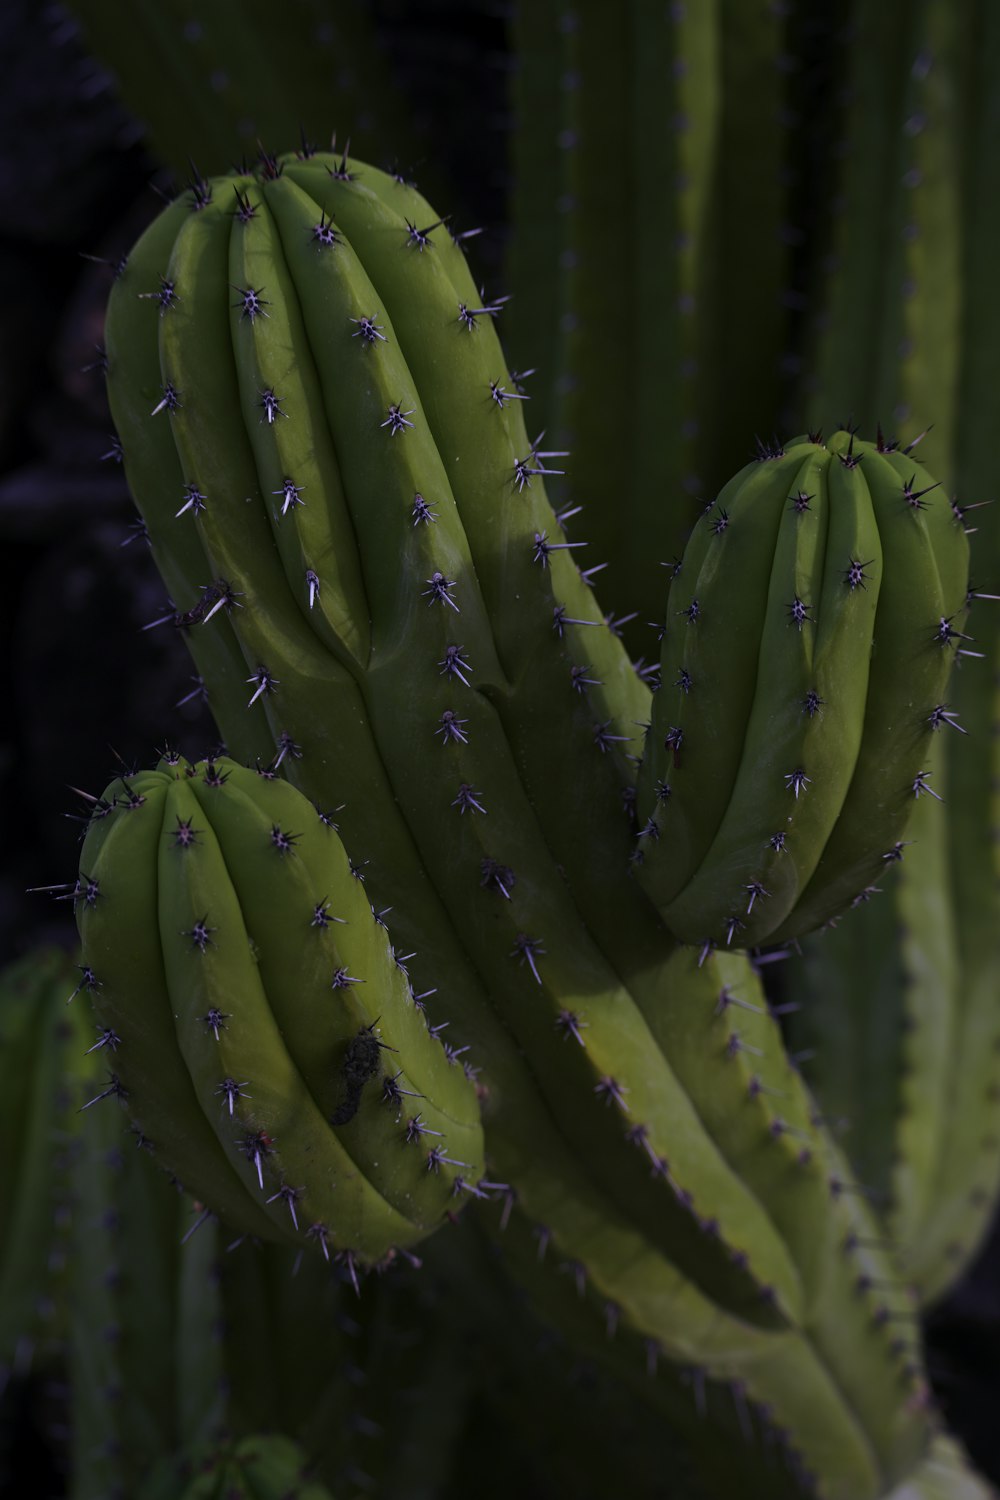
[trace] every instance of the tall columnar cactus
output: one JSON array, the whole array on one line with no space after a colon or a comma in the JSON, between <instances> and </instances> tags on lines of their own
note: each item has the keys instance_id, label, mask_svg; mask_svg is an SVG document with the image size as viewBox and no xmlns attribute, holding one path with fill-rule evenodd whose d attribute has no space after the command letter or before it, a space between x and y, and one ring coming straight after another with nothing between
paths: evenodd
<instances>
[{"instance_id":1,"label":"tall columnar cactus","mask_svg":"<svg viewBox=\"0 0 1000 1500\"><path fill-rule=\"evenodd\" d=\"M221 180L173 205L138 244L115 287L108 318L109 387L130 480L174 601L174 619L200 654L210 700L233 755L261 756L336 818L376 907L389 906L417 996L480 1075L493 1175L514 1186L519 1208L623 1330L767 1409L799 1456L799 1471L832 1497L874 1496L908 1467L926 1439L918 1354L896 1325L910 1312L841 1165L785 1055L747 961L679 950L629 873L638 725L650 716L650 697L596 603L541 485L552 454L525 434L522 391L507 370L491 325L500 307L481 298L440 218L411 187L354 161L265 157L257 174ZM243 697L232 667L242 653Z\"/></svg>"},{"instance_id":2,"label":"tall columnar cactus","mask_svg":"<svg viewBox=\"0 0 1000 1500\"><path fill-rule=\"evenodd\" d=\"M94 1060L85 1053L94 1041L83 1012L67 1012L65 1000L79 976L68 955L54 949L38 949L27 954L0 973L0 1138L3 1142L4 1167L0 1177L0 1394L10 1377L27 1373L37 1364L45 1364L64 1337L61 1289L65 1283L71 1192L83 1090Z\"/></svg>"},{"instance_id":3,"label":"tall columnar cactus","mask_svg":"<svg viewBox=\"0 0 1000 1500\"><path fill-rule=\"evenodd\" d=\"M608 568L600 577L606 605L626 617L625 636L647 655L662 608L658 574L647 562L675 556L704 496L709 496L745 458L754 431L768 437L778 423L792 251L787 219L795 207L785 167L789 92L787 22L784 10L763 0L702 0L698 4L654 6L635 0L611 6L588 0L567 7L550 0L519 0L512 8L510 293L512 358L535 371L529 384L554 447L572 449L573 461L557 492L561 503L583 507L582 532L592 544L586 561Z\"/></svg>"},{"instance_id":4,"label":"tall columnar cactus","mask_svg":"<svg viewBox=\"0 0 1000 1500\"><path fill-rule=\"evenodd\" d=\"M936 796L927 762L933 735L956 723L944 695L955 654L962 654L968 594L968 547L961 515L922 465L892 442L863 442L842 431L823 444L818 437L795 441L742 470L705 512L673 576L661 655L663 685L657 694L639 784L639 814L643 820L640 878L672 930L686 942L751 946L798 936L835 916L902 855L905 824L917 799Z\"/></svg>"},{"instance_id":5,"label":"tall columnar cactus","mask_svg":"<svg viewBox=\"0 0 1000 1500\"><path fill-rule=\"evenodd\" d=\"M122 1100L159 1159L210 1207L243 1232L315 1244L326 1254L370 1264L423 1237L482 1174L481 1131L473 1082L426 1026L409 992L402 955L395 955L337 836L332 812L319 812L288 784L222 760L191 764L170 756L157 770L109 785L83 845L77 903L86 988L92 997L111 1071L100 1095Z\"/></svg>"}]
</instances>

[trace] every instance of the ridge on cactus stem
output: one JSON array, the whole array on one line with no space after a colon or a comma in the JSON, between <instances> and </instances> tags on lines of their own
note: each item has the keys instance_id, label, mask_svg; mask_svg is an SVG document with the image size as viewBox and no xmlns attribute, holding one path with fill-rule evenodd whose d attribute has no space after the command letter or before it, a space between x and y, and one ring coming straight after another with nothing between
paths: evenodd
<instances>
[{"instance_id":1,"label":"ridge on cactus stem","mask_svg":"<svg viewBox=\"0 0 1000 1500\"><path fill-rule=\"evenodd\" d=\"M908 818L919 797L939 797L927 766L933 735L944 727L959 728L945 701L949 671L963 648L968 582L968 542L959 518L935 479L906 451L841 430L824 444L817 435L765 450L727 485L698 521L670 586L661 656L663 686L656 696L637 790L641 835L638 877L670 929L684 942L739 947L784 941L819 927L873 891L887 861L899 853Z\"/></svg>"},{"instance_id":2,"label":"ridge on cactus stem","mask_svg":"<svg viewBox=\"0 0 1000 1500\"><path fill-rule=\"evenodd\" d=\"M82 878L101 898L76 902L85 976L97 1020L115 1040L107 1081L84 1107L119 1100L158 1159L212 1210L243 1232L305 1244L364 1266L426 1236L451 1211L460 1174L473 1183L482 1173L482 1138L474 1084L428 1030L384 929L372 911L333 825L290 785L222 758L192 764L172 755L154 770L110 783L82 846Z\"/></svg>"}]
</instances>

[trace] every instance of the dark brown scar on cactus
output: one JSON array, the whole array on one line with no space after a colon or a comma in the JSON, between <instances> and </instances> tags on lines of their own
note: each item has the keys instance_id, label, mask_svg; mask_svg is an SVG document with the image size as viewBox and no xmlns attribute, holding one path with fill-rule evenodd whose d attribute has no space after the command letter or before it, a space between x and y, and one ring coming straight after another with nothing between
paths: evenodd
<instances>
[{"instance_id":1,"label":"dark brown scar on cactus","mask_svg":"<svg viewBox=\"0 0 1000 1500\"><path fill-rule=\"evenodd\" d=\"M380 1063L381 1051L395 1051L375 1036L378 1019L368 1026L361 1028L348 1045L341 1071L344 1084L344 1098L330 1117L331 1126L344 1125L354 1118L360 1106L365 1084L378 1073Z\"/></svg>"}]
</instances>

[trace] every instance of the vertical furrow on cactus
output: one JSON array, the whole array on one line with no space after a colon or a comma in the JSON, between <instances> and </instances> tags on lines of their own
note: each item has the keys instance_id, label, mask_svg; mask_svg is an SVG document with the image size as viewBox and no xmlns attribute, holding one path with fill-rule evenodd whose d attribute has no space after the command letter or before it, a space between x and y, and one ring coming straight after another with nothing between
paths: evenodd
<instances>
[{"instance_id":1,"label":"vertical furrow on cactus","mask_svg":"<svg viewBox=\"0 0 1000 1500\"><path fill-rule=\"evenodd\" d=\"M812 303L822 309L811 331L814 342L808 357L809 420L811 427L853 419L869 424L891 417L879 412L879 363L870 357L871 329L884 329L891 308L899 309L904 193L902 156L906 143L901 131L904 92L915 52L910 24L910 7L900 3L879 5L858 0L841 42L848 63L844 79L844 136L836 153L843 164L835 190L832 250L819 264ZM902 336L896 322L896 343Z\"/></svg>"},{"instance_id":2,"label":"vertical furrow on cactus","mask_svg":"<svg viewBox=\"0 0 1000 1500\"><path fill-rule=\"evenodd\" d=\"M953 439L959 351L961 223L960 190L963 106L959 58L966 45L965 31L954 12L932 0L925 0L913 10L904 56L911 62L898 127L900 144L900 200L895 208L893 230L899 248L889 259L881 298L882 334L875 413L888 414L911 437L933 424L935 453L948 454Z\"/></svg>"},{"instance_id":3,"label":"vertical furrow on cactus","mask_svg":"<svg viewBox=\"0 0 1000 1500\"><path fill-rule=\"evenodd\" d=\"M715 462L722 466L704 477L715 490L739 461L739 451L733 452L733 433L752 431L765 440L772 436L779 417L780 387L779 367L785 344L781 299L788 281L786 185L783 179L784 121L787 88L783 71L792 63L785 49L785 7L776 7L763 0L719 0L719 118L708 233L716 256L710 318L702 355L699 407L714 414ZM739 352L733 349L732 328L740 326ZM722 371L721 391L714 384Z\"/></svg>"},{"instance_id":4,"label":"vertical furrow on cactus","mask_svg":"<svg viewBox=\"0 0 1000 1500\"><path fill-rule=\"evenodd\" d=\"M632 5L605 7L584 1L567 12L567 68L573 79L566 136L569 200L564 357L559 379L558 446L575 453L577 473L569 493L574 504L583 505L589 531L604 561L611 536L608 514L601 501L632 437L631 399L635 341L633 319L623 316L619 293L632 257L634 228L630 211L634 166L627 148L631 78ZM619 381L607 381L606 342L613 329L619 368L628 374Z\"/></svg>"},{"instance_id":5,"label":"vertical furrow on cactus","mask_svg":"<svg viewBox=\"0 0 1000 1500\"><path fill-rule=\"evenodd\" d=\"M511 232L504 271L514 294L505 318L514 369L533 372L524 389L531 391L532 411L538 428L555 437L556 408L561 397L555 386L558 371L564 370L565 319L567 315L567 258L573 254L568 226L572 206L568 167L572 142L571 105L579 80L569 61L569 39L574 15L555 0L517 0L510 13L511 79L509 95L514 118L509 155Z\"/></svg>"},{"instance_id":6,"label":"vertical furrow on cactus","mask_svg":"<svg viewBox=\"0 0 1000 1500\"><path fill-rule=\"evenodd\" d=\"M223 1348L224 1333L218 1259L223 1255L226 1233L215 1217L197 1201L184 1197L180 1221L180 1253L178 1257L175 1321L173 1327L171 1351L176 1369L176 1445L185 1447L219 1439L227 1428L229 1391Z\"/></svg>"},{"instance_id":7,"label":"vertical furrow on cactus","mask_svg":"<svg viewBox=\"0 0 1000 1500\"><path fill-rule=\"evenodd\" d=\"M712 425L696 398L700 389L701 332L710 318L713 294L704 269L712 262L708 239L720 112L720 9L715 0L702 4L665 7L662 16L641 2L632 6L628 151L632 162L631 182L633 263L631 309L620 309L616 327L629 320L634 340L633 421L627 448L633 463L632 485L639 505L627 524L628 540L614 560L619 577L610 581L624 599L633 588L641 589L636 602L648 608L650 588L639 581L650 574L649 558L665 559L677 552L697 511L708 458L706 436ZM660 623L658 610L642 624ZM664 425L669 420L673 432L665 441Z\"/></svg>"},{"instance_id":8,"label":"vertical furrow on cactus","mask_svg":"<svg viewBox=\"0 0 1000 1500\"><path fill-rule=\"evenodd\" d=\"M667 628L661 650L665 682L654 698L652 721L639 780L638 813L641 827L651 818L659 835L643 841L643 882L659 905L676 896L699 867L715 835L737 775L756 684L757 646L765 614L774 543L785 514L802 488L798 477L814 460L815 448L803 443L741 471L699 521L697 550L686 555L672 582L667 604ZM745 583L743 629L734 633L723 599L736 575ZM742 513L753 508L759 495L760 501L752 526L741 527Z\"/></svg>"},{"instance_id":9,"label":"vertical furrow on cactus","mask_svg":"<svg viewBox=\"0 0 1000 1500\"><path fill-rule=\"evenodd\" d=\"M77 912L85 953L84 984L90 999L100 999L100 1026L111 1038L106 1062L110 1105L116 1106L124 1089L139 1122L143 1122L144 1104L139 1080L152 1075L172 1098L188 1105L187 1118L164 1111L148 1129L151 1147L182 1178L212 1181L217 1207L237 1220L256 1209L227 1172L224 1157L196 1101L177 1042L162 967L158 912L157 863L162 851L182 860L186 847L186 832L163 827L163 808L133 783L115 783L111 796L121 795L120 808L90 823L82 853L83 868L99 883L100 901L79 905ZM132 938L126 949L118 940L121 910L128 904ZM147 999L138 1013L131 998L137 992ZM256 1221L259 1232L267 1232L267 1219L261 1214Z\"/></svg>"},{"instance_id":10,"label":"vertical furrow on cactus","mask_svg":"<svg viewBox=\"0 0 1000 1500\"><path fill-rule=\"evenodd\" d=\"M907 1273L919 1283L923 1232L935 1214L934 1195L943 1140L941 1124L949 1109L949 1082L956 1051L959 963L952 905L948 898L950 882L947 827L939 809L926 797L915 809L906 831L914 847L900 865L895 901L905 988L899 1109L889 1228L902 1248ZM941 730L931 754L931 771L942 795L950 807L952 789L946 775L946 748Z\"/></svg>"},{"instance_id":11,"label":"vertical furrow on cactus","mask_svg":"<svg viewBox=\"0 0 1000 1500\"><path fill-rule=\"evenodd\" d=\"M167 267L177 231L193 210L180 198L148 230L130 254L119 279L118 296L110 300L105 337L108 360L108 386L113 418L122 431L141 426L148 436L143 444L129 444L124 464L132 492L143 497L143 517L153 556L172 596L175 621L185 621L185 640L197 667L196 692L203 692L211 682L214 711L228 717L227 708L241 701L241 680L249 669L228 618L228 604L220 595L210 562L192 519L200 492L187 486L174 448L171 413L165 406L165 382L156 351L155 330L159 319L173 315L178 305ZM257 723L246 724L240 749L249 758L271 759L271 744ZM135 316L133 298L142 300L146 334Z\"/></svg>"}]
</instances>

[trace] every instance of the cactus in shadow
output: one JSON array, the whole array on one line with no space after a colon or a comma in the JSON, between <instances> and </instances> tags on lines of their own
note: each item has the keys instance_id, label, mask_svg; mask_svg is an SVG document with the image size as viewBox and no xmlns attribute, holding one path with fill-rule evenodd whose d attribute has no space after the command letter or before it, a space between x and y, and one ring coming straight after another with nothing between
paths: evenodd
<instances>
[{"instance_id":1,"label":"cactus in shadow","mask_svg":"<svg viewBox=\"0 0 1000 1500\"><path fill-rule=\"evenodd\" d=\"M978 7L963 27L949 8L931 2L908 8L905 16L859 0L851 14L837 213L831 226L832 253L819 264L810 302L817 310L809 350L810 416L816 421L847 405L865 422L882 414L934 456L933 468L971 540L972 568L958 664L939 723L930 784L944 800L943 819L928 804L915 810L904 863L875 883L881 893L831 935L807 942L808 1004L794 1020L795 1044L817 1049L810 1076L825 1111L846 1121L845 1143L863 1180L885 1195L902 1261L924 1300L938 1297L955 1282L983 1242L1000 1189L1000 1137L997 1126L1000 1030L995 1009L1000 960L995 786L998 764L996 667L998 538L987 392L995 387L997 337L990 277L991 214L999 27L990 7ZM870 253L873 234L884 253Z\"/></svg>"},{"instance_id":2,"label":"cactus in shadow","mask_svg":"<svg viewBox=\"0 0 1000 1500\"><path fill-rule=\"evenodd\" d=\"M378 908L388 907L417 1001L480 1080L492 1177L511 1185L517 1212L566 1263L603 1328L611 1306L626 1356L644 1368L649 1346L766 1411L796 1454L797 1481L831 1496L875 1496L914 1463L928 1436L918 1349L904 1331L913 1313L877 1243L877 1230L782 1049L776 1021L746 958L679 948L629 872L634 845L635 752L650 700L543 490L556 455L526 434L520 385L508 372L492 326L501 306L478 297L459 243L409 185L343 157L263 157L257 172L213 183L210 201L185 194L146 233L115 284L107 324L109 388L129 478L173 599L170 615L205 662L205 686L230 752L286 777L338 822L355 871ZM919 500L904 502L900 517L926 541Z\"/></svg>"},{"instance_id":3,"label":"cactus in shadow","mask_svg":"<svg viewBox=\"0 0 1000 1500\"><path fill-rule=\"evenodd\" d=\"M67 1010L65 1001L79 975L68 956L55 949L38 949L5 968L0 976L0 1137L4 1144L4 1169L0 1179L0 1398L9 1381L58 1360L65 1333L64 1302L74 1153L79 1132L79 1095L95 1059L85 1053L94 1040L82 1011Z\"/></svg>"},{"instance_id":4,"label":"cactus in shadow","mask_svg":"<svg viewBox=\"0 0 1000 1500\"><path fill-rule=\"evenodd\" d=\"M221 759L192 764L170 755L157 770L113 782L101 798L83 847L77 916L83 945L84 982L101 1025L111 1071L95 1098L120 1099L159 1159L211 1208L243 1232L314 1245L326 1255L369 1266L435 1228L463 1187L482 1176L481 1135L474 1084L426 1027L410 996L404 969L349 863L330 813L319 813L292 786Z\"/></svg>"},{"instance_id":5,"label":"cactus in shadow","mask_svg":"<svg viewBox=\"0 0 1000 1500\"><path fill-rule=\"evenodd\" d=\"M343 129L363 131L370 149L390 157L396 142L414 135L403 114L368 7L359 0L292 0L281 27L275 26L273 10L260 0L213 0L194 9L175 0L156 5L142 0L131 8L127 25L98 0L71 0L60 21L64 27L82 26L84 42L109 72L124 102L146 129L151 147L183 182L192 172L196 189L201 180L197 166L211 173L224 170L237 155L255 150L259 141L299 129L329 140L334 106Z\"/></svg>"},{"instance_id":6,"label":"cactus in shadow","mask_svg":"<svg viewBox=\"0 0 1000 1500\"><path fill-rule=\"evenodd\" d=\"M330 1492L324 1485L310 1478L304 1456L289 1439L276 1434L260 1434L232 1443L196 1449L170 1457L138 1492L138 1500L332 1500Z\"/></svg>"},{"instance_id":7,"label":"cactus in shadow","mask_svg":"<svg viewBox=\"0 0 1000 1500\"><path fill-rule=\"evenodd\" d=\"M70 1336L66 1365L71 1397L72 1500L111 1500L112 1496L163 1495L181 1495L183 1477L201 1472L199 1455L226 1452L261 1433L297 1448L296 1464L339 1496L372 1493L426 1500L428 1480L451 1467L453 1429L463 1422L469 1381L464 1355L465 1331L436 1287L404 1259L367 1284L358 1299L351 1271L291 1246L237 1234L161 1170L115 1112L87 1111L73 1162L71 1269L64 1319Z\"/></svg>"}]
</instances>

